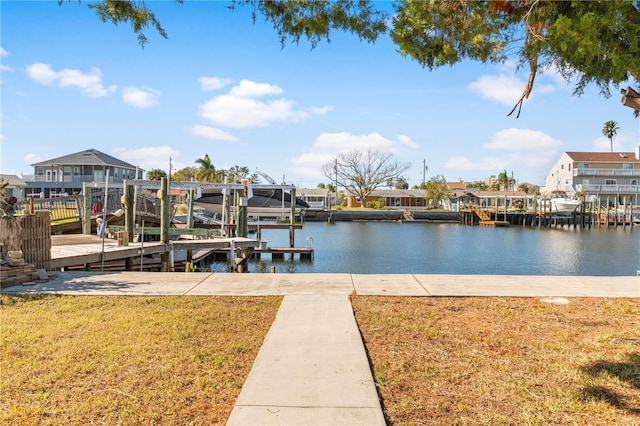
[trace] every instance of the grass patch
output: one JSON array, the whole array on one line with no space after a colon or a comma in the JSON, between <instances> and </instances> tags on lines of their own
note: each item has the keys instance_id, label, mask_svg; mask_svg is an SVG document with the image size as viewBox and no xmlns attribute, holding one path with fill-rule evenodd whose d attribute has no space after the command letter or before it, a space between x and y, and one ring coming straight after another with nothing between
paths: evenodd
<instances>
[{"instance_id":1,"label":"grass patch","mask_svg":"<svg viewBox=\"0 0 640 426\"><path fill-rule=\"evenodd\" d=\"M224 424L228 418L265 336L275 317L282 297L125 297L19 296L1 295L0 384L0 423L7 425L107 424L112 425L156 424L205 425Z\"/></svg>"},{"instance_id":2,"label":"grass patch","mask_svg":"<svg viewBox=\"0 0 640 426\"><path fill-rule=\"evenodd\" d=\"M373 372L388 423L392 425L494 425L498 424L539 425L559 424L602 425L640 425L640 299L572 299L568 305L547 304L536 298L400 298L354 296L352 300L357 319L372 365Z\"/></svg>"}]
</instances>

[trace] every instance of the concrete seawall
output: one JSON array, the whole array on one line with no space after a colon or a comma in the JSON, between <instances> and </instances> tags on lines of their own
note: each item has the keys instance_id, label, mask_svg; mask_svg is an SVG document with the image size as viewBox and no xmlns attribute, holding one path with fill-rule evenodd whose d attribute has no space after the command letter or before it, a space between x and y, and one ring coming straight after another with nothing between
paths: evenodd
<instances>
[{"instance_id":1,"label":"concrete seawall","mask_svg":"<svg viewBox=\"0 0 640 426\"><path fill-rule=\"evenodd\" d=\"M333 221L392 221L405 220L403 210L366 210L362 211L350 210L333 210L330 212L326 211L306 210L304 220L307 221L329 221L329 217ZM437 211L416 211L412 210L414 221L421 221L456 222L461 222L462 216L460 212Z\"/></svg>"}]
</instances>

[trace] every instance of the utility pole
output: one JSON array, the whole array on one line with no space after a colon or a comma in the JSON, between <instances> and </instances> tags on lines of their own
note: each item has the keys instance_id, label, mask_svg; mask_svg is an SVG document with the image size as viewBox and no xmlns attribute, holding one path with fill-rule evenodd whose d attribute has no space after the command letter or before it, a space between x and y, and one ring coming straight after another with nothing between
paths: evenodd
<instances>
[{"instance_id":1,"label":"utility pole","mask_svg":"<svg viewBox=\"0 0 640 426\"><path fill-rule=\"evenodd\" d=\"M336 157L335 162L334 170L335 172L335 205L337 205L338 197L338 160Z\"/></svg>"},{"instance_id":2,"label":"utility pole","mask_svg":"<svg viewBox=\"0 0 640 426\"><path fill-rule=\"evenodd\" d=\"M423 188L426 182L426 172L428 169L427 164L426 166L426 161L427 160L423 159L423 171L422 184Z\"/></svg>"}]
</instances>

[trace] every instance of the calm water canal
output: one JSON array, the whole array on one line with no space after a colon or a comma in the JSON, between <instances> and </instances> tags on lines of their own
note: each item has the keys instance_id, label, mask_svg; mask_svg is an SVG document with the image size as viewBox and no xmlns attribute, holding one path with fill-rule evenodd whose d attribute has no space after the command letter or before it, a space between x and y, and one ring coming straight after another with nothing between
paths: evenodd
<instances>
[{"instance_id":1,"label":"calm water canal","mask_svg":"<svg viewBox=\"0 0 640 426\"><path fill-rule=\"evenodd\" d=\"M517 227L495 228L433 223L357 222L340 222L331 224L322 222L308 222L295 233L295 247L313 246L316 252L313 260L299 260L298 255L292 260L285 254L285 260L272 261L270 255L263 255L261 261L251 260L248 272L269 272L272 265L281 273L455 274L622 276L635 275L640 268L640 227L613 228L595 227L590 229L558 228L537 229ZM272 247L288 247L289 230L263 230L262 237ZM225 262L213 262L211 271L225 271L227 266Z\"/></svg>"}]
</instances>

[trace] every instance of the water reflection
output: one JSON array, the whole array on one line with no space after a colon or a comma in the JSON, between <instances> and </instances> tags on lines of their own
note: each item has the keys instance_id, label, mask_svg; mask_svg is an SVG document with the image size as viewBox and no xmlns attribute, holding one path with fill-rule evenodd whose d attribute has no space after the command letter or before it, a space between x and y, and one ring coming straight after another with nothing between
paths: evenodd
<instances>
[{"instance_id":1,"label":"water reflection","mask_svg":"<svg viewBox=\"0 0 640 426\"><path fill-rule=\"evenodd\" d=\"M250 261L249 272L269 272L272 265L278 273L372 273L463 274L621 276L635 275L640 266L640 245L636 228L559 228L537 229L518 227L497 228L475 227L453 224L378 222L343 222L332 224L309 222L295 234L296 247L305 247L307 237L313 237L315 252L313 261L300 261L297 254L294 260L271 260L269 255L264 255L260 261ZM284 247L288 245L288 230L263 230L262 238L268 240L270 247ZM224 262L216 262L211 266L214 271L227 270Z\"/></svg>"}]
</instances>

